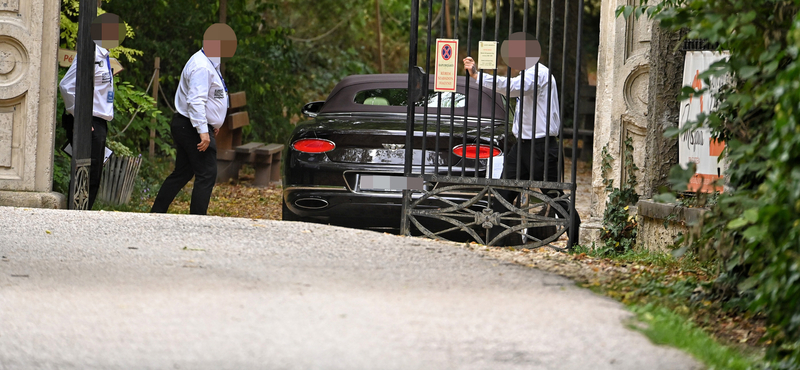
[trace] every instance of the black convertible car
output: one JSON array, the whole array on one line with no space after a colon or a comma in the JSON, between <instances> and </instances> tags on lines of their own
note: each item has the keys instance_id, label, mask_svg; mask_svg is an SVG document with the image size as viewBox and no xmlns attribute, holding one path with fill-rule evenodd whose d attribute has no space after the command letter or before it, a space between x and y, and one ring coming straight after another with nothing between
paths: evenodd
<instances>
[{"instance_id":1,"label":"black convertible car","mask_svg":"<svg viewBox=\"0 0 800 370\"><path fill-rule=\"evenodd\" d=\"M306 104L302 112L312 119L298 124L292 134L283 157L283 220L313 222L394 232L399 232L401 218L403 181L408 103L408 74L378 74L349 76L336 85L326 101ZM425 164L424 172L455 176L475 176L486 177L489 156L493 156L494 173L501 171L506 119L505 98L499 94L493 98L490 91L478 88L477 84L470 84L469 104L466 104L466 77L459 77L456 93L433 92L433 81L415 104L415 136L413 140L413 173L421 173L423 160ZM431 200L422 206L434 208L445 206L441 201ZM421 127L427 125L424 156ZM452 193L449 197L467 199L471 194ZM439 185L426 183L427 188Z\"/></svg>"}]
</instances>

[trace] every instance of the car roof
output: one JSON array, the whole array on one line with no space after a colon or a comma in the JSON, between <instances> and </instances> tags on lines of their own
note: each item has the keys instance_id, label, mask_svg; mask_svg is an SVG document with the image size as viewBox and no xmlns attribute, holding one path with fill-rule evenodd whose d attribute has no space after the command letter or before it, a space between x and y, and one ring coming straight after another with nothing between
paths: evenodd
<instances>
[{"instance_id":1,"label":"car roof","mask_svg":"<svg viewBox=\"0 0 800 370\"><path fill-rule=\"evenodd\" d=\"M320 115L334 113L376 113L380 112L393 113L407 113L407 107L403 106L367 105L355 103L355 95L362 91L376 89L408 89L408 74L372 74L370 75L355 75L347 76L338 83L329 95L319 113ZM471 83L469 100L467 106L470 117L478 117L479 106L478 97L479 92L477 83ZM492 118L492 103L491 90L483 88L483 98L480 102L480 117L485 118ZM494 100L495 106L494 119L506 119L504 98L497 93ZM464 94L467 80L465 76L457 76L457 92ZM441 116L451 116L453 108L441 108ZM465 116L465 108L454 108L454 114L461 117ZM416 114L425 114L426 107L415 107ZM428 108L428 114L437 114L439 108ZM434 81L432 77L429 82L429 91L433 90Z\"/></svg>"}]
</instances>

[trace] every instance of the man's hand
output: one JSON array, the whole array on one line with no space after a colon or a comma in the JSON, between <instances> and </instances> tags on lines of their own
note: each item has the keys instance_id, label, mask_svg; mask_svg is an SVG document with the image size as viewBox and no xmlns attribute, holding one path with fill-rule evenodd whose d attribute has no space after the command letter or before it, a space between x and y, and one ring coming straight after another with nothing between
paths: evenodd
<instances>
[{"instance_id":1,"label":"man's hand","mask_svg":"<svg viewBox=\"0 0 800 370\"><path fill-rule=\"evenodd\" d=\"M478 73L478 71L474 61L472 57L467 57L463 59L464 66L466 71L469 76L477 81Z\"/></svg>"},{"instance_id":2,"label":"man's hand","mask_svg":"<svg viewBox=\"0 0 800 370\"><path fill-rule=\"evenodd\" d=\"M214 128L215 137L216 136L217 136L220 130L219 128Z\"/></svg>"},{"instance_id":3,"label":"man's hand","mask_svg":"<svg viewBox=\"0 0 800 370\"><path fill-rule=\"evenodd\" d=\"M210 143L210 137L208 133L201 133L200 136L201 142L197 145L198 151L203 152L209 147Z\"/></svg>"}]
</instances>

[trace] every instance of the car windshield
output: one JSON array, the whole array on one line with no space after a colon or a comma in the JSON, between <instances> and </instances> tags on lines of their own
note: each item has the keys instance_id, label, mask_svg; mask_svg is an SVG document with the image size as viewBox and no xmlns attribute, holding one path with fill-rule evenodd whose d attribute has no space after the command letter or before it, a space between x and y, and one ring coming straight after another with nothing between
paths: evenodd
<instances>
[{"instance_id":1,"label":"car windshield","mask_svg":"<svg viewBox=\"0 0 800 370\"><path fill-rule=\"evenodd\" d=\"M375 89L359 91L355 96L354 102L357 104L368 105L397 106L407 106L408 94L408 89ZM440 106L444 108L451 108L455 103L455 108L464 108L466 103L466 98L464 94L457 93L429 91L427 99L422 99L414 104L418 107L426 106L435 108Z\"/></svg>"}]
</instances>

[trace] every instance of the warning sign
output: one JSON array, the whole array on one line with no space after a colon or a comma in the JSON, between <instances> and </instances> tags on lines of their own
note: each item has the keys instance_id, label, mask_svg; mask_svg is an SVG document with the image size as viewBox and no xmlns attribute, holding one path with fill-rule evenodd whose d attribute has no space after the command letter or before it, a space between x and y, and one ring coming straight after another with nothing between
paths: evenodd
<instances>
[{"instance_id":1,"label":"warning sign","mask_svg":"<svg viewBox=\"0 0 800 370\"><path fill-rule=\"evenodd\" d=\"M437 39L436 48L437 52L435 74L434 90L438 91L455 92L457 86L458 40L448 39Z\"/></svg>"}]
</instances>

